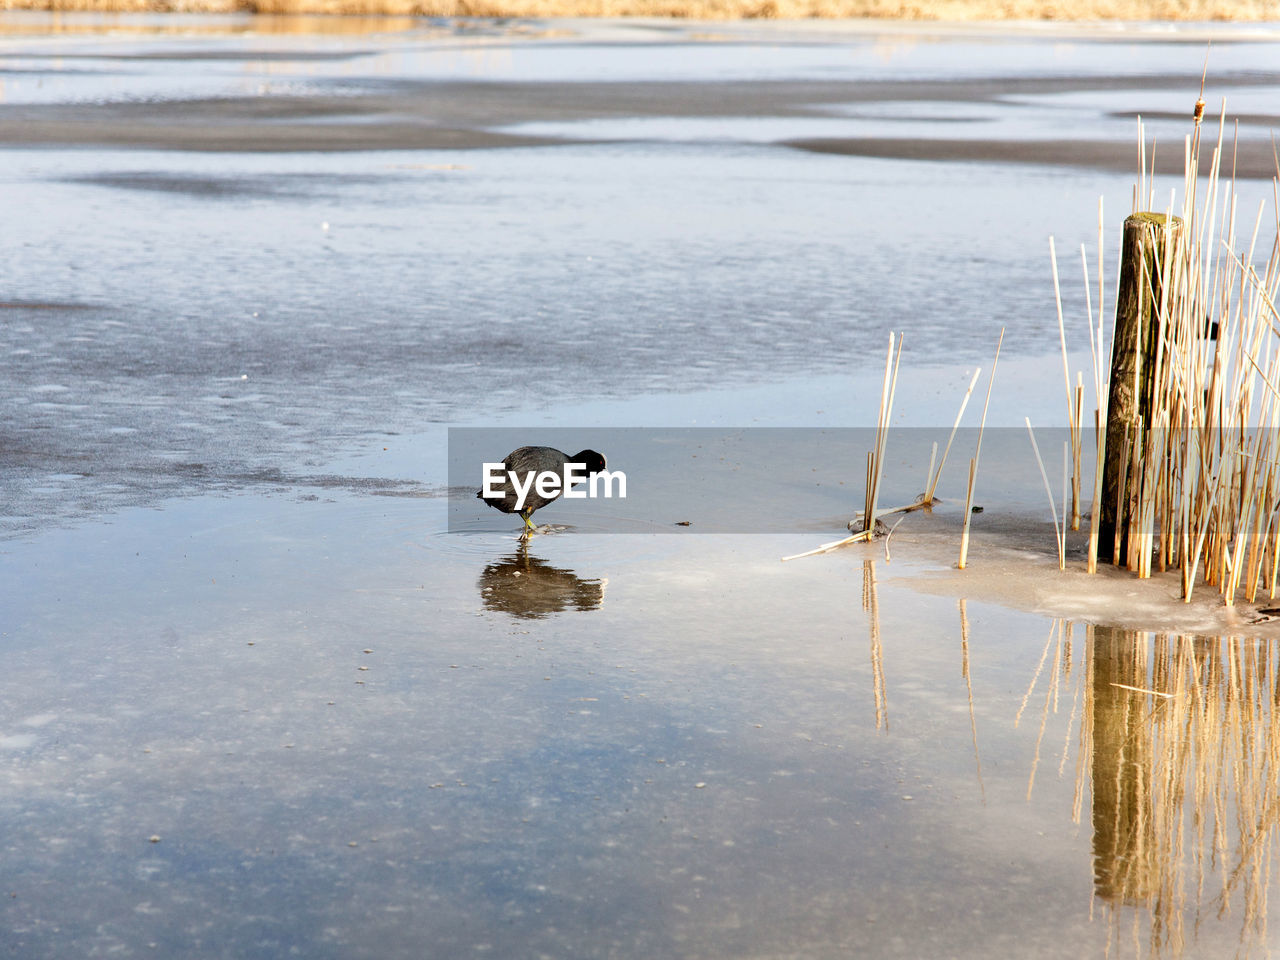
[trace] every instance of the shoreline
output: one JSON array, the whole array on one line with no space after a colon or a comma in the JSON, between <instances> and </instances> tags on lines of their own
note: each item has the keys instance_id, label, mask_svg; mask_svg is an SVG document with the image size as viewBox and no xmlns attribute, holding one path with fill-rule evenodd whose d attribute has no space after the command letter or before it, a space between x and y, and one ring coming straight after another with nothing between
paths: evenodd
<instances>
[{"instance_id":1,"label":"shoreline","mask_svg":"<svg viewBox=\"0 0 1280 960\"><path fill-rule=\"evenodd\" d=\"M1066 569L1058 570L1057 559L1049 553L1050 524L1029 516L1007 516L1002 532L975 531L971 539L969 563L964 571L955 567L960 531L955 523L946 529L927 529L913 535L899 529L891 541L892 557L910 568L897 573L891 563L885 567L882 580L926 596L952 597L1050 618L1148 633L1260 639L1280 638L1280 616L1265 612L1280 605L1261 589L1253 602L1240 592L1229 607L1216 587L1198 579L1190 602L1183 602L1177 570L1155 572L1146 580L1123 568L1100 561L1097 574L1088 574L1073 533L1069 537ZM883 541L856 547L868 559L884 562ZM1020 526L1026 533L1016 537L1009 530Z\"/></svg>"},{"instance_id":2,"label":"shoreline","mask_svg":"<svg viewBox=\"0 0 1280 960\"><path fill-rule=\"evenodd\" d=\"M925 6L900 0L565 0L551 5L540 0L0 0L0 12L287 15L384 16L478 19L583 19L658 18L681 22L822 21L863 20L917 24L993 22L997 23L1038 22L1048 24L1081 24L1107 22L1214 24L1275 22L1280 16L1280 6L1266 0L1193 0L1189 3L1161 0L1154 4L1125 0L1091 0L1066 8L1049 0L944 0Z\"/></svg>"}]
</instances>

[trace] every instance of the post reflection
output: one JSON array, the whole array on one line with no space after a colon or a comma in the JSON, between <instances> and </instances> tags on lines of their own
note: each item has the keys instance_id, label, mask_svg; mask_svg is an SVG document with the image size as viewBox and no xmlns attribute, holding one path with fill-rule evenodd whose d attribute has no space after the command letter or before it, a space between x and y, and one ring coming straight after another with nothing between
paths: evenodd
<instances>
[{"instance_id":1,"label":"post reflection","mask_svg":"<svg viewBox=\"0 0 1280 960\"><path fill-rule=\"evenodd\" d=\"M1154 957L1179 957L1195 942L1199 927L1211 918L1236 925L1243 954L1267 944L1267 899L1280 830L1280 649L1263 641L1225 637L1202 638L1090 626L1074 684L1067 673L1074 658L1068 646L1050 677L1044 708L1046 717L1061 695L1074 698L1062 764L1064 768L1072 735L1077 745L1075 821L1083 821L1082 798L1091 792L1093 895L1106 907L1114 938L1131 939L1138 953ZM1049 638L1067 636L1065 623L1057 622Z\"/></svg>"},{"instance_id":2,"label":"post reflection","mask_svg":"<svg viewBox=\"0 0 1280 960\"><path fill-rule=\"evenodd\" d=\"M1147 905L1158 888L1159 865L1152 857L1157 849L1150 778L1146 772L1155 770L1154 727L1148 720L1147 695L1138 691L1146 687L1148 666L1145 643L1138 643L1135 636L1114 628L1094 627L1091 638L1092 651L1087 714L1092 732L1091 773L1093 796L1092 814L1095 893L1110 904Z\"/></svg>"},{"instance_id":3,"label":"post reflection","mask_svg":"<svg viewBox=\"0 0 1280 960\"><path fill-rule=\"evenodd\" d=\"M479 575L478 586L482 602L486 609L504 613L520 619L540 619L569 610L586 611L597 609L602 605L607 579L583 579L570 570L556 567L529 553L527 544L521 543L511 555L489 563Z\"/></svg>"}]
</instances>

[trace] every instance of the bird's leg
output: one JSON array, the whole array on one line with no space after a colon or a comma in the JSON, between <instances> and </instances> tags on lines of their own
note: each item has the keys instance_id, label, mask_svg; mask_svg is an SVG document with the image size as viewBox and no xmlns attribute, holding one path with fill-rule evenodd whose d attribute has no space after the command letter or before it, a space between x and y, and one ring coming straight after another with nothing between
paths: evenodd
<instances>
[{"instance_id":1,"label":"bird's leg","mask_svg":"<svg viewBox=\"0 0 1280 960\"><path fill-rule=\"evenodd\" d=\"M531 511L521 511L521 516L524 521L525 526L521 536L521 540L527 540L534 531L535 528L531 521Z\"/></svg>"}]
</instances>

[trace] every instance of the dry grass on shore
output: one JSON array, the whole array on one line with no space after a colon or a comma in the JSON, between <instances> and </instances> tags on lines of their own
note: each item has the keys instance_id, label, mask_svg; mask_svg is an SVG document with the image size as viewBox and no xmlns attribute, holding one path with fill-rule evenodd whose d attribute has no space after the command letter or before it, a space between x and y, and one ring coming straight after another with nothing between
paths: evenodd
<instances>
[{"instance_id":1,"label":"dry grass on shore","mask_svg":"<svg viewBox=\"0 0 1280 960\"><path fill-rule=\"evenodd\" d=\"M1090 20L1257 21L1280 20L1280 0L1081 0L1071 3L1062 0L891 0L0 0L0 9L58 11L406 15L449 17L557 18L566 17L667 17L697 20L878 18L917 21L1031 20L1085 21Z\"/></svg>"}]
</instances>

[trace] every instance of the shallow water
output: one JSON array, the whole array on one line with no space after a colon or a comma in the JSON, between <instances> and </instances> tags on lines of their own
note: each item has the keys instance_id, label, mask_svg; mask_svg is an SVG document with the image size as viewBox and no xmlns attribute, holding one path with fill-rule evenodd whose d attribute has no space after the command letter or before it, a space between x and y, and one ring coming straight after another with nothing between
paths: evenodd
<instances>
[{"instance_id":1,"label":"shallow water","mask_svg":"<svg viewBox=\"0 0 1280 960\"><path fill-rule=\"evenodd\" d=\"M243 17L181 37L152 30L41 36L27 15L1 45L5 283L0 310L0 641L10 677L0 709L0 930L14 955L316 956L1217 956L1270 949L1265 900L1273 857L1274 654L1247 625L1219 640L1114 628L1167 585L1116 586L1084 616L994 590L1014 563L1044 585L1059 582L1039 476L1026 471L1025 415L1052 452L1063 403L1046 236L1058 235L1075 369L1090 377L1078 246L1095 243L1097 196L1105 193L1108 236L1128 209L1131 179L1067 150L1055 164L882 159L814 153L778 142L802 135L1027 139L1123 136L1116 111L1176 110L1171 75L1195 95L1204 50L1190 34L1126 39L1120 90L1112 38L806 28L698 39L698 28L621 25L469 29L436 23L342 37L244 32ZM538 513L552 530L522 548L510 517L481 509L450 534L449 427L535 438L594 430L631 458L649 495L597 515L563 502ZM944 442L975 365L989 371L999 329L1007 327L978 483L971 593L950 569L974 434L962 432L931 516L912 515L883 543L783 564L778 559L843 535L864 481L844 428L873 425L889 330L906 336L884 497L906 503L921 489L930 438ZM652 452L657 429L782 430L792 444L823 428L841 439L717 499L679 459ZM495 100L464 84L447 121L471 137L529 130L554 142L497 149L482 139L415 147L438 81L510 83ZM1233 44L1225 71L1258 113L1277 84L1274 40ZM118 139L100 143L84 104L114 112ZM613 535L600 516L681 535ZM747 516L756 535L705 534ZM251 145L276 124L289 130L270 150ZM286 150L300 127L320 145ZM347 138L366 127L378 150ZM985 376L965 420L976 424Z\"/></svg>"},{"instance_id":2,"label":"shallow water","mask_svg":"<svg viewBox=\"0 0 1280 960\"><path fill-rule=\"evenodd\" d=\"M1154 917L1203 920L1185 955L1215 956L1236 938L1248 914L1215 921L1213 900L1237 865L1268 861L1229 814L1237 785L1223 781L1224 864L1198 866L1191 827L1185 851L1142 822L1144 775L1125 780L1125 805L1088 789L1150 707L1095 678L1109 664L1143 686L1130 661L1149 657L1150 637L1107 631L1108 653L1083 623L1063 639L1047 617L915 592L911 561L885 563L879 547L782 565L776 557L812 545L812 536L650 538L543 535L525 552L507 535L431 535L443 522L442 501L338 494L320 501L258 496L174 501L158 511L126 510L109 525L50 532L4 556L5 650L11 673L4 728L6 925L24 956L159 949L193 955L301 953L324 956L456 955L482 949L505 955L956 955L1078 956L1153 936L1153 913L1139 905L1155 881L1181 884L1186 913L1162 903ZM1127 854L1113 849L1117 828L1146 864L1122 896L1106 885ZM1164 793L1145 801L1157 825L1212 808ZM1223 777L1225 760L1213 752L1178 769L1187 777ZM1132 719L1108 740L1096 716L1127 709ZM1270 774L1263 768L1242 803L1266 802ZM1196 721L1231 754L1231 726ZM1236 641L1244 656L1271 660L1266 648ZM1275 731L1259 723L1243 741Z\"/></svg>"}]
</instances>

